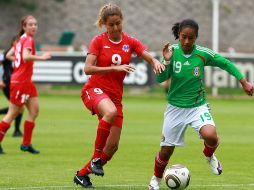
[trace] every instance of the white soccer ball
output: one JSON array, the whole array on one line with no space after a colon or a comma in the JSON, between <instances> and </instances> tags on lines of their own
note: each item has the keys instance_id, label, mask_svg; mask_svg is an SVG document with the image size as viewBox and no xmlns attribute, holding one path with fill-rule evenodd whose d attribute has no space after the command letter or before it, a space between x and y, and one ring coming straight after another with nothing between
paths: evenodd
<instances>
[{"instance_id":1,"label":"white soccer ball","mask_svg":"<svg viewBox=\"0 0 254 190\"><path fill-rule=\"evenodd\" d=\"M166 170L163 177L166 184L169 188L170 189L178 190L182 190L186 188L189 184L190 180L190 173L186 166L179 164L177 164L167 169Z\"/></svg>"}]
</instances>

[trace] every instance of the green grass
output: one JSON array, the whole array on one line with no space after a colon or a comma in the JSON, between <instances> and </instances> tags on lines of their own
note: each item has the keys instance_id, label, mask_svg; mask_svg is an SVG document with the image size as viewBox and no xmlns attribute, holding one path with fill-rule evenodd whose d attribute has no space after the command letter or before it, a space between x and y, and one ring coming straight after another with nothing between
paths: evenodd
<instances>
[{"instance_id":1,"label":"green grass","mask_svg":"<svg viewBox=\"0 0 254 190\"><path fill-rule=\"evenodd\" d=\"M83 105L79 93L70 95L40 95L40 114L37 120L35 132L33 138L33 145L41 151L41 155L33 155L21 152L19 148L22 139L11 137L13 126L8 132L3 142L4 151L8 154L0 156L0 190L5 189L81 189L73 184L72 180L75 173L89 159L92 154L97 122L96 116L91 116ZM169 165L180 163L185 164L191 172L191 181L188 189L211 190L254 189L254 140L253 136L254 132L254 101L250 98L239 100L226 100L214 99L210 100L213 115L221 141L221 145L216 152L223 165L224 171L221 176L212 175L209 167L202 155L203 144L194 131L190 127L187 131L185 138L186 146L182 148L177 148L171 160ZM158 97L141 97L135 98L125 96L124 103L124 125L119 149L115 156L104 168L106 174L103 178L92 176L93 182L97 187L96 189L136 189L145 189L153 173L154 156L159 149L159 145L164 111L166 102L164 96ZM5 98L0 95L0 108L8 104ZM160 189L167 189L163 182Z\"/></svg>"}]
</instances>

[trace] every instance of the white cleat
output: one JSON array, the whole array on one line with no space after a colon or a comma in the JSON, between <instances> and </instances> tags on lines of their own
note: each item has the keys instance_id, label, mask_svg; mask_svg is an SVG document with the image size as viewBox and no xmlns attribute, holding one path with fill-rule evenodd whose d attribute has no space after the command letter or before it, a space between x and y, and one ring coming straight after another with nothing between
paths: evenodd
<instances>
[{"instance_id":1,"label":"white cleat","mask_svg":"<svg viewBox=\"0 0 254 190\"><path fill-rule=\"evenodd\" d=\"M148 190L159 190L159 186L162 179L163 178L159 178L155 176L153 176L151 180L149 185L148 186Z\"/></svg>"},{"instance_id":2,"label":"white cleat","mask_svg":"<svg viewBox=\"0 0 254 190\"><path fill-rule=\"evenodd\" d=\"M212 173L216 175L220 175L222 172L222 166L214 154L210 157L206 157L207 160L210 165Z\"/></svg>"}]
</instances>

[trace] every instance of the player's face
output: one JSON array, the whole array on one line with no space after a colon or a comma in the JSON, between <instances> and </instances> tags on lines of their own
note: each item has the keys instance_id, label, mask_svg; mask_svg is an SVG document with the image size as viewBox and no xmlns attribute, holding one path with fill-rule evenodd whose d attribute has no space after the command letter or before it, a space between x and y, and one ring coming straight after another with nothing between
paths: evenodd
<instances>
[{"instance_id":1,"label":"player's face","mask_svg":"<svg viewBox=\"0 0 254 190\"><path fill-rule=\"evenodd\" d=\"M114 16L109 16L106 21L105 26L107 30L108 35L110 39L117 42L121 40L122 30L122 19L117 15L112 15Z\"/></svg>"},{"instance_id":2,"label":"player's face","mask_svg":"<svg viewBox=\"0 0 254 190\"><path fill-rule=\"evenodd\" d=\"M187 27L182 29L179 36L179 40L181 44L183 50L185 54L190 54L192 52L194 43L195 43L196 39L196 34L194 29L190 27Z\"/></svg>"},{"instance_id":3,"label":"player's face","mask_svg":"<svg viewBox=\"0 0 254 190\"><path fill-rule=\"evenodd\" d=\"M26 22L25 26L23 26L23 28L25 32L26 33L31 36L34 36L37 31L38 28L36 19L34 18L28 18Z\"/></svg>"}]
</instances>

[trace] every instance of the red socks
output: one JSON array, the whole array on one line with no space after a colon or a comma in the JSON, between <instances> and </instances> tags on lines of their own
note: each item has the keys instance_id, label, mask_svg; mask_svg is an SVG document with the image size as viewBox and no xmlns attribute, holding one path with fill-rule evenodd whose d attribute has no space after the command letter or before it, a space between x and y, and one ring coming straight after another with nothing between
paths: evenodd
<instances>
[{"instance_id":1,"label":"red socks","mask_svg":"<svg viewBox=\"0 0 254 190\"><path fill-rule=\"evenodd\" d=\"M31 141L33 129L35 125L34 122L26 121L25 120L24 126L24 130L23 145L27 145L26 146L31 144ZM11 125L3 121L1 121L0 124L0 141L1 143L7 130L8 130L10 126Z\"/></svg>"},{"instance_id":2,"label":"red socks","mask_svg":"<svg viewBox=\"0 0 254 190\"><path fill-rule=\"evenodd\" d=\"M93 157L88 161L90 162L87 162L85 166L81 169L78 171L77 175L79 176L83 176L91 173L91 170L90 165L91 161L95 158Z\"/></svg>"},{"instance_id":3,"label":"red socks","mask_svg":"<svg viewBox=\"0 0 254 190\"><path fill-rule=\"evenodd\" d=\"M95 155L96 153L99 157L105 145L110 132L110 130L111 124L107 122L102 119L99 122L98 128L97 130L97 134L95 142Z\"/></svg>"},{"instance_id":4,"label":"red socks","mask_svg":"<svg viewBox=\"0 0 254 190\"><path fill-rule=\"evenodd\" d=\"M211 157L215 151L219 144L219 139L217 143L214 147L212 147L208 145L204 142L204 148L203 152L206 157Z\"/></svg>"},{"instance_id":5,"label":"red socks","mask_svg":"<svg viewBox=\"0 0 254 190\"><path fill-rule=\"evenodd\" d=\"M3 139L6 132L10 127L10 124L7 123L3 121L1 121L0 124L0 141L1 143Z\"/></svg>"},{"instance_id":6,"label":"red socks","mask_svg":"<svg viewBox=\"0 0 254 190\"><path fill-rule=\"evenodd\" d=\"M91 162L94 158L98 158L97 156L93 155L93 156L90 160L83 168L79 170L77 175L79 176L83 176L91 173L91 169L90 166ZM102 152L100 157L102 162L102 165L105 165L107 162L108 161L112 158L111 157L107 155L103 152Z\"/></svg>"},{"instance_id":7,"label":"red socks","mask_svg":"<svg viewBox=\"0 0 254 190\"><path fill-rule=\"evenodd\" d=\"M102 151L101 157L102 165L105 165L111 158L111 157L107 155L103 152Z\"/></svg>"},{"instance_id":8,"label":"red socks","mask_svg":"<svg viewBox=\"0 0 254 190\"><path fill-rule=\"evenodd\" d=\"M163 160L160 156L160 151L155 158L154 173L155 176L159 178L162 178L166 165L167 167L168 161L169 160Z\"/></svg>"},{"instance_id":9,"label":"red socks","mask_svg":"<svg viewBox=\"0 0 254 190\"><path fill-rule=\"evenodd\" d=\"M110 133L110 130L111 124L101 119L98 126L96 139L95 142L95 148L94 153L92 157L88 163L78 172L78 176L83 176L87 174L91 173L90 164L91 161L95 158L101 158L102 164L103 165L105 165L111 158L103 152L103 148L104 148L108 137Z\"/></svg>"},{"instance_id":10,"label":"red socks","mask_svg":"<svg viewBox=\"0 0 254 190\"><path fill-rule=\"evenodd\" d=\"M24 123L24 134L23 141L23 145L27 146L31 144L32 134L33 130L35 126L35 124L36 123L32 122L26 120Z\"/></svg>"}]
</instances>

